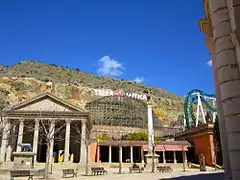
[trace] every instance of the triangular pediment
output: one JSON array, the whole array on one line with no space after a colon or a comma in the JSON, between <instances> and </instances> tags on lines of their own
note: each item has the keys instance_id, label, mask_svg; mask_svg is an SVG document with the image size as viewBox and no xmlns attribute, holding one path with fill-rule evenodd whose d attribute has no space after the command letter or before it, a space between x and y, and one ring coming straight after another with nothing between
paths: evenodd
<instances>
[{"instance_id":1,"label":"triangular pediment","mask_svg":"<svg viewBox=\"0 0 240 180\"><path fill-rule=\"evenodd\" d=\"M82 109L68 103L49 93L45 93L40 95L25 101L12 107L9 109L7 110L16 111L44 111L63 112L68 112L75 111L86 112L86 110Z\"/></svg>"}]
</instances>

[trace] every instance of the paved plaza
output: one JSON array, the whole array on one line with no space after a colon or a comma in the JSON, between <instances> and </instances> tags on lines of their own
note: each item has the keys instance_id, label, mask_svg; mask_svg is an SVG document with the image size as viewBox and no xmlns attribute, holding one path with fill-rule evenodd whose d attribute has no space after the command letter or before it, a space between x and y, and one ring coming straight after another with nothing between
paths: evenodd
<instances>
[{"instance_id":1,"label":"paved plaza","mask_svg":"<svg viewBox=\"0 0 240 180\"><path fill-rule=\"evenodd\" d=\"M185 172L177 171L169 173L164 173L154 172L156 173L145 172L140 174L138 173L132 173L130 174L126 172L123 172L123 174L118 174L113 172L106 175L91 176L87 176L79 175L78 177L70 178L62 178L62 173L61 171L57 171L50 175L49 179L54 180L66 179L79 180L134 180L132 179L141 180L168 180L166 179L175 180L223 180L223 173L221 172L207 172L191 171ZM4 175L0 175L0 180L5 180L10 179L9 175L7 174L2 174ZM26 179L26 177L24 178L14 178L17 180L22 180ZM42 178L37 178L33 178L37 180L44 179Z\"/></svg>"}]
</instances>

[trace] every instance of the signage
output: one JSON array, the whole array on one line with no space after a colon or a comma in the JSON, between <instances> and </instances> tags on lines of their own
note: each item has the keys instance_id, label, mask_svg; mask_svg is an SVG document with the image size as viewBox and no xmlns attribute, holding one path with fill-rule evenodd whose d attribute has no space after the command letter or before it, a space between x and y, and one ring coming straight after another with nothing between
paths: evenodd
<instances>
[{"instance_id":1,"label":"signage","mask_svg":"<svg viewBox=\"0 0 240 180\"><path fill-rule=\"evenodd\" d=\"M136 99L147 101L147 95L143 94L139 94L130 92L123 92L125 91L121 89L115 90L117 91L102 89L94 89L94 92L96 96L115 96L113 95L122 96L126 96L131 98Z\"/></svg>"}]
</instances>

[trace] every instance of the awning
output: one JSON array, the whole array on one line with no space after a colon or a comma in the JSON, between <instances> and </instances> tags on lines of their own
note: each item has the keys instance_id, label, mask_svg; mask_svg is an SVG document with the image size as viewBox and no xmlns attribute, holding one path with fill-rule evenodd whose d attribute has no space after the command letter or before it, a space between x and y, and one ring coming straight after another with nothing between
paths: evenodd
<instances>
[{"instance_id":1,"label":"awning","mask_svg":"<svg viewBox=\"0 0 240 180\"><path fill-rule=\"evenodd\" d=\"M188 151L188 150L187 146L177 145L164 145L165 152L166 151Z\"/></svg>"},{"instance_id":2,"label":"awning","mask_svg":"<svg viewBox=\"0 0 240 180\"><path fill-rule=\"evenodd\" d=\"M155 151L165 151L164 146L162 145L156 145L155 147ZM143 151L148 151L149 150L148 145L143 145Z\"/></svg>"}]
</instances>

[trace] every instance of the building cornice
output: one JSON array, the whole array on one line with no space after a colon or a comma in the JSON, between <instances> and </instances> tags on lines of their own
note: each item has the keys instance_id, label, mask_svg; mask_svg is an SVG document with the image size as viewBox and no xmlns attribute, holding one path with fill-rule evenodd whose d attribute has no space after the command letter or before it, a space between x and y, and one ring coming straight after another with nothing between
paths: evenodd
<instances>
[{"instance_id":1,"label":"building cornice","mask_svg":"<svg viewBox=\"0 0 240 180\"><path fill-rule=\"evenodd\" d=\"M201 32L206 34L209 37L213 37L213 32L211 19L211 15L209 7L209 0L204 0L204 7L205 17L204 19L200 19L199 23L200 25L200 30Z\"/></svg>"},{"instance_id":2,"label":"building cornice","mask_svg":"<svg viewBox=\"0 0 240 180\"><path fill-rule=\"evenodd\" d=\"M209 134L213 134L214 125L212 124L204 124L200 125L198 127L194 127L190 129L176 134L176 138L179 139L186 139L190 137L201 136L199 135Z\"/></svg>"},{"instance_id":3,"label":"building cornice","mask_svg":"<svg viewBox=\"0 0 240 180\"><path fill-rule=\"evenodd\" d=\"M5 111L4 117L11 117L34 118L52 118L59 118L59 119L68 117L69 118L75 118L77 119L83 117L87 118L89 114L76 111L75 112L73 111L68 112L64 111L65 112L60 111L56 112L48 111Z\"/></svg>"}]
</instances>

